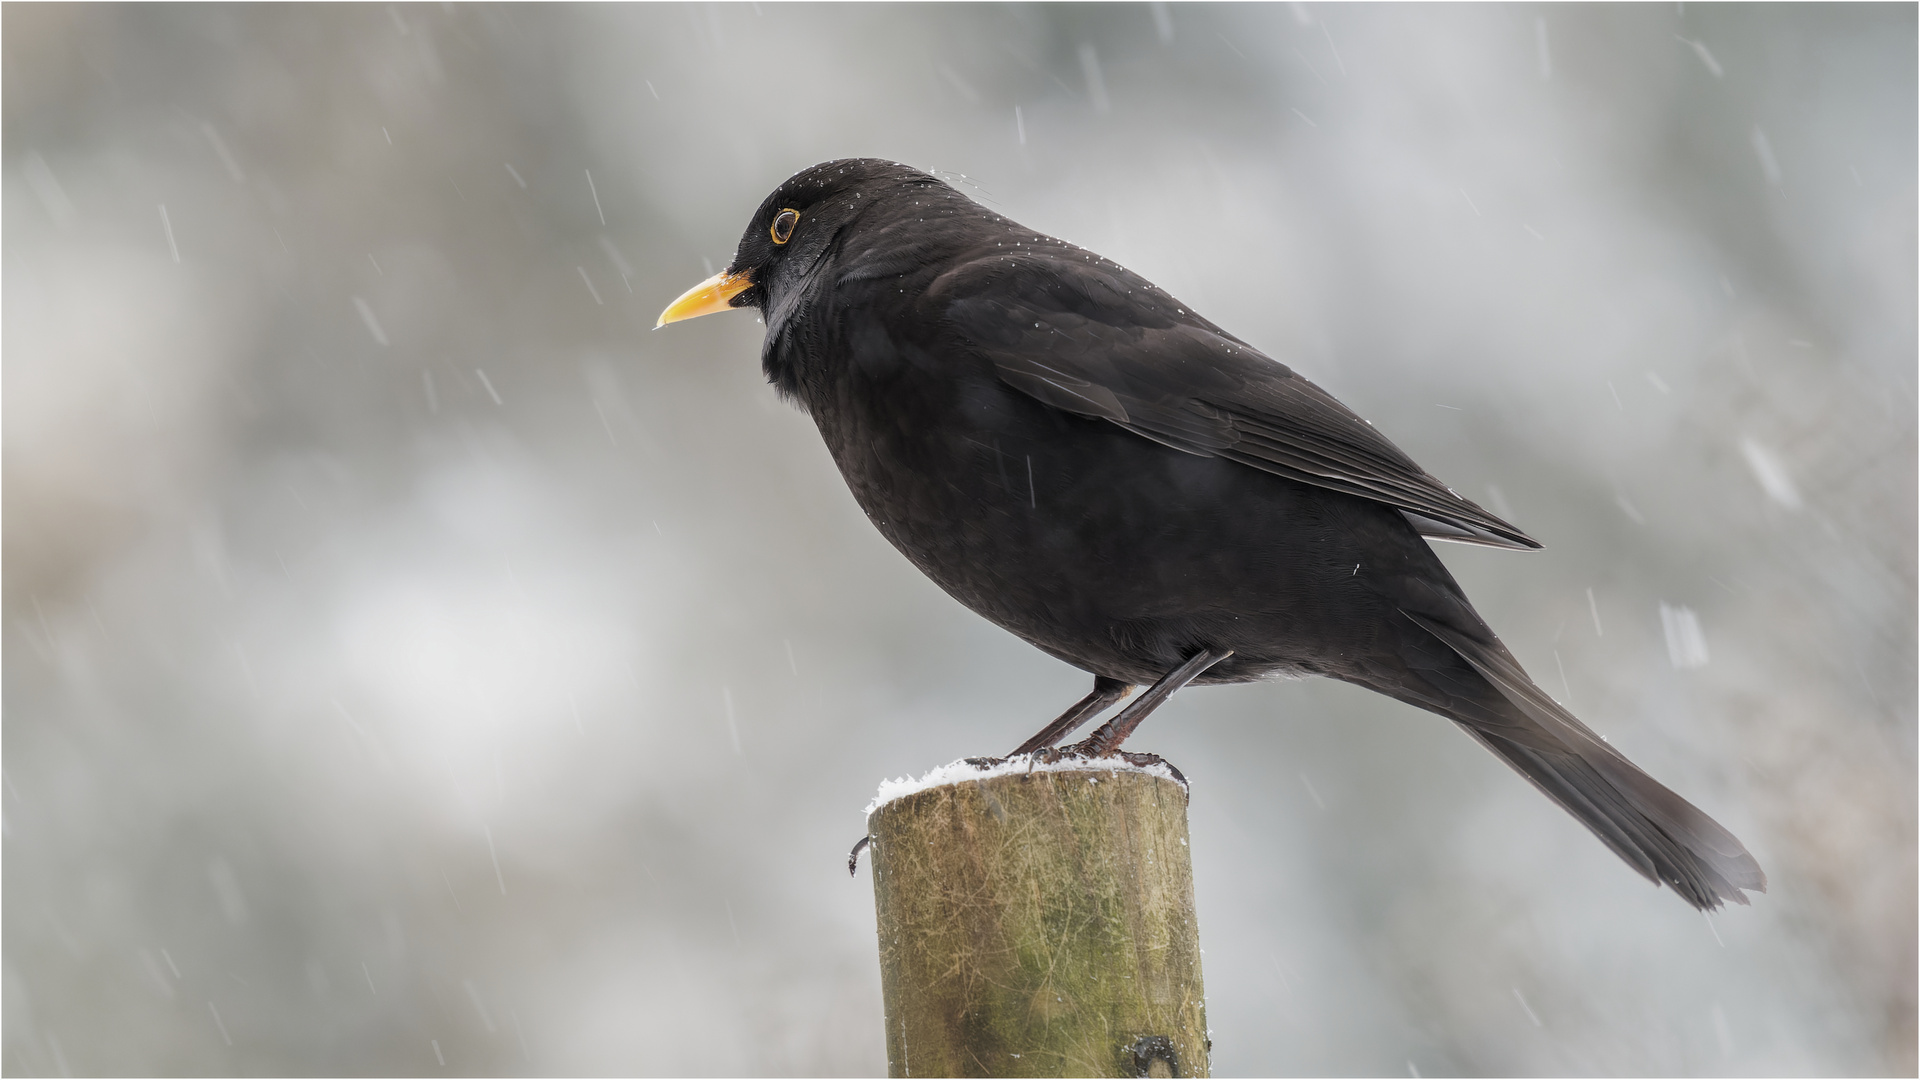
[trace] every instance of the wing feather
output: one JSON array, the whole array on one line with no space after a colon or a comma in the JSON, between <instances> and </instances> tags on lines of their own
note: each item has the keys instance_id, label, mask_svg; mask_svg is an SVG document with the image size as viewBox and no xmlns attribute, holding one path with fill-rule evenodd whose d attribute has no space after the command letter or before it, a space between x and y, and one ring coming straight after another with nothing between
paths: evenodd
<instances>
[{"instance_id":1,"label":"wing feather","mask_svg":"<svg viewBox=\"0 0 1920 1080\"><path fill-rule=\"evenodd\" d=\"M1371 426L1315 384L1202 319L1136 275L1061 243L1058 248L976 260L945 274L929 291L966 347L989 359L1005 384L1062 411L1107 420L1164 445L1201 456L1217 455L1282 477L1380 502L1402 511L1417 530L1428 537L1511 548L1538 548L1538 541L1440 483Z\"/></svg>"}]
</instances>

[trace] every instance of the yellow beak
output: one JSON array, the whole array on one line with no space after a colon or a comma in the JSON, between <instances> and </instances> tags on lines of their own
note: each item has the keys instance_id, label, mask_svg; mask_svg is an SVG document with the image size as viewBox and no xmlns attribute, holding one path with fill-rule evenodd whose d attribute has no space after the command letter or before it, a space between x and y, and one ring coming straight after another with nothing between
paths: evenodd
<instances>
[{"instance_id":1,"label":"yellow beak","mask_svg":"<svg viewBox=\"0 0 1920 1080\"><path fill-rule=\"evenodd\" d=\"M752 285L750 271L742 271L734 273L720 273L696 285L678 298L663 311L656 325L656 329L670 323L728 310L731 299Z\"/></svg>"}]
</instances>

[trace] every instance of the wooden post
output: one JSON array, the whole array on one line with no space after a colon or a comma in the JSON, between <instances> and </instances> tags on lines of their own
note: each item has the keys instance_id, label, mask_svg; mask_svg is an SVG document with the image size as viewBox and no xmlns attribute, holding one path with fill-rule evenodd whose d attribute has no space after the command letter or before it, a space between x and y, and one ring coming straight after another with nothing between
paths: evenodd
<instances>
[{"instance_id":1,"label":"wooden post","mask_svg":"<svg viewBox=\"0 0 1920 1080\"><path fill-rule=\"evenodd\" d=\"M1127 765L1081 762L1069 770L1005 772L928 787L879 806L869 817L890 1077L1209 1076L1209 1056L1183 783Z\"/></svg>"}]
</instances>

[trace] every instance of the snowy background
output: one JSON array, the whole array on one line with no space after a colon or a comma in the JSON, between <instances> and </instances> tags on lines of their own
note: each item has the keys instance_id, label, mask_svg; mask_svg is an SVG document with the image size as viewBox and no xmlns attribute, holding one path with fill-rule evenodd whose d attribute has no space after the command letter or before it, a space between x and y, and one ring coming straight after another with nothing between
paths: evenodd
<instances>
[{"instance_id":1,"label":"snowy background","mask_svg":"<svg viewBox=\"0 0 1920 1080\"><path fill-rule=\"evenodd\" d=\"M1015 744L1087 690L1088 679L970 614L921 577L864 522L806 418L780 405L757 371L760 326L741 313L650 331L662 306L727 259L750 211L791 171L833 156L887 156L941 171L1003 213L1123 261L1343 398L1432 471L1546 542L1534 555L1442 547L1471 596L1546 689L1745 840L1772 877L1772 893L1708 921L1644 881L1481 748L1437 718L1342 685L1311 682L1184 692L1136 737L1195 778L1191 820L1217 1070L1227 1074L1912 1074L1915 1064L1915 7L785 6L612 7L6 7L4 15L4 1070L9 1073L880 1073L884 1068L870 882L843 869L877 781Z\"/></svg>"}]
</instances>

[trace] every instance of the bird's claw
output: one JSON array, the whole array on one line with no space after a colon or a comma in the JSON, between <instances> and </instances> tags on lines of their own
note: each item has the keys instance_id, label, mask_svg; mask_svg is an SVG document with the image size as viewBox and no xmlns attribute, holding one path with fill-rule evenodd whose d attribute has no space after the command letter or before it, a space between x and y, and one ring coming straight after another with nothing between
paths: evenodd
<instances>
[{"instance_id":1,"label":"bird's claw","mask_svg":"<svg viewBox=\"0 0 1920 1080\"><path fill-rule=\"evenodd\" d=\"M853 845L848 858L848 868L850 876L856 875L860 852L871 844L871 835L864 835Z\"/></svg>"}]
</instances>

